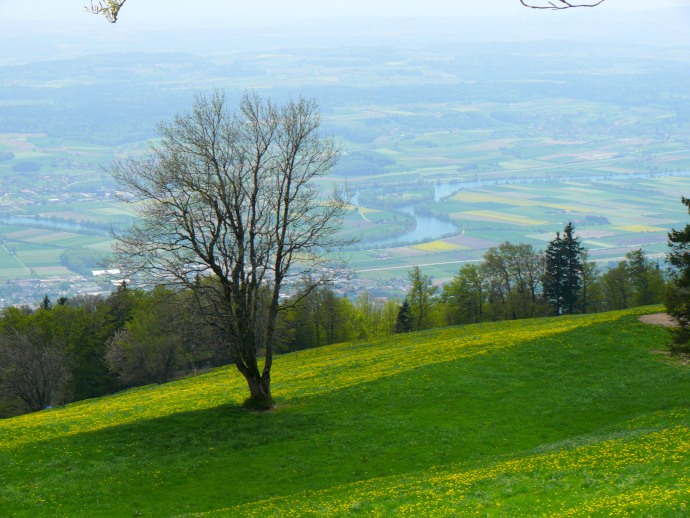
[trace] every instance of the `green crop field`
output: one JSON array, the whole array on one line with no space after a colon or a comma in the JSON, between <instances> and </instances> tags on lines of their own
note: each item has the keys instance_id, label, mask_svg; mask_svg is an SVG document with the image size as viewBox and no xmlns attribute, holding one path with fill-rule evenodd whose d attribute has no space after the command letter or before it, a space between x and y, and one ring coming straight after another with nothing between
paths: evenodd
<instances>
[{"instance_id":1,"label":"green crop field","mask_svg":"<svg viewBox=\"0 0 690 518\"><path fill-rule=\"evenodd\" d=\"M22 264L15 254L11 253L5 246L0 246L0 282L4 282L11 279L15 279L27 277L29 276L29 269Z\"/></svg>"},{"instance_id":2,"label":"green crop field","mask_svg":"<svg viewBox=\"0 0 690 518\"><path fill-rule=\"evenodd\" d=\"M271 412L257 413L240 410L246 387L232 366L165 385L143 387L107 397L0 421L0 506L3 516L293 516L687 516L690 503L690 368L660 353L668 341L668 330L638 322L638 315L662 309L654 307L612 313L474 325L407 334L369 342L346 343L280 356L274 366L274 392L279 405Z\"/></svg>"}]
</instances>

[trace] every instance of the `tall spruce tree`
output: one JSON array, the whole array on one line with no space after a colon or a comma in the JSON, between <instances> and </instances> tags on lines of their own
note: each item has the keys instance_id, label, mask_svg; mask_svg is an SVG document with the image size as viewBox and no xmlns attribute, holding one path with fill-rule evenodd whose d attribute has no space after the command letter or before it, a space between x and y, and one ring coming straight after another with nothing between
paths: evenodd
<instances>
[{"instance_id":1,"label":"tall spruce tree","mask_svg":"<svg viewBox=\"0 0 690 518\"><path fill-rule=\"evenodd\" d=\"M673 348L678 351L687 352L690 348L690 223L681 230L672 230L668 235L668 245L670 250L667 256L667 261L672 267L670 274L670 282L668 287L666 305L668 313L675 318L680 326L673 330ZM681 201L688 209L690 214L690 199L681 196Z\"/></svg>"},{"instance_id":2,"label":"tall spruce tree","mask_svg":"<svg viewBox=\"0 0 690 518\"><path fill-rule=\"evenodd\" d=\"M412 327L412 316L410 310L410 306L406 297L399 308L394 329L394 333L406 333L411 331Z\"/></svg>"},{"instance_id":3,"label":"tall spruce tree","mask_svg":"<svg viewBox=\"0 0 690 518\"><path fill-rule=\"evenodd\" d=\"M542 283L543 295L545 300L557 315L561 313L561 305L562 299L561 295L562 279L562 264L560 252L561 248L561 241L560 232L557 232L555 239L549 242L545 251L545 271Z\"/></svg>"},{"instance_id":4,"label":"tall spruce tree","mask_svg":"<svg viewBox=\"0 0 690 518\"><path fill-rule=\"evenodd\" d=\"M548 243L545 253L546 259L545 274L543 280L543 292L546 300L556 315L569 314L576 312L579 297L582 286L583 264L583 257L584 249L580 243L580 239L575 236L574 223L570 222L564 227L562 235L557 231L555 239Z\"/></svg>"}]
</instances>

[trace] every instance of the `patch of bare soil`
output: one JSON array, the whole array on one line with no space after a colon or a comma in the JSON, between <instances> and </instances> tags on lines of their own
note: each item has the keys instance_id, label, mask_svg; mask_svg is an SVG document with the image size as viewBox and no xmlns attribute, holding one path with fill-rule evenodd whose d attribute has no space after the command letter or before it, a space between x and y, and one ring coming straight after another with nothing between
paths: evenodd
<instances>
[{"instance_id":1,"label":"patch of bare soil","mask_svg":"<svg viewBox=\"0 0 690 518\"><path fill-rule=\"evenodd\" d=\"M666 313L658 313L656 314L643 315L639 317L639 320L644 323L663 326L668 327L678 327L678 323L671 316Z\"/></svg>"}]
</instances>

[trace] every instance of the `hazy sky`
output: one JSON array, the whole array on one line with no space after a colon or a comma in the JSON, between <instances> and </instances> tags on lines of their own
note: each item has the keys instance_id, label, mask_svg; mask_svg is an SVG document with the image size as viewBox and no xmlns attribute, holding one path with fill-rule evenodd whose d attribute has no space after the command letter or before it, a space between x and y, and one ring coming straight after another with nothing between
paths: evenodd
<instances>
[{"instance_id":1,"label":"hazy sky","mask_svg":"<svg viewBox=\"0 0 690 518\"><path fill-rule=\"evenodd\" d=\"M155 18L160 17L162 12L167 20L174 22L193 20L204 23L212 21L237 21L284 20L288 18L304 18L346 16L444 16L493 15L526 15L537 16L545 13L537 11L528 11L519 4L518 0L427 0L423 2L416 0L258 0L250 2L233 0L196 0L193 10L184 6L190 2L158 0L128 0L126 7L130 12L132 18L140 16ZM688 0L607 0L598 8L615 9L658 9L665 5L688 6ZM565 15L564 11L558 15Z\"/></svg>"},{"instance_id":2,"label":"hazy sky","mask_svg":"<svg viewBox=\"0 0 690 518\"><path fill-rule=\"evenodd\" d=\"M575 9L559 12L530 10L521 6L518 0L392 0L251 0L197 0L193 2L180 0L128 0L122 10L119 25L146 25L154 22L168 27L193 24L197 25L240 24L342 16L403 16L407 17L430 16L452 17L473 16L518 16L522 18L552 16L573 16L576 11L594 11L594 9ZM74 29L91 26L103 21L84 12L84 0L0 0L0 26L10 27L19 23L29 22L35 24L37 29L68 25ZM690 0L606 0L597 8L600 16L618 10L659 10L666 7L690 7Z\"/></svg>"},{"instance_id":3,"label":"hazy sky","mask_svg":"<svg viewBox=\"0 0 690 518\"><path fill-rule=\"evenodd\" d=\"M127 0L115 25L85 11L84 0L0 0L0 65L117 51L188 51L201 53L257 50L266 48L315 46L365 43L367 36L374 32L384 44L399 45L407 43L406 34L416 30L414 21L423 18L436 18L445 21L445 31L436 29L433 23L419 24L416 42L425 40L419 33L423 26L431 43L443 36L455 38L459 41L476 41L536 39L569 39L593 41L606 38L616 41L649 42L674 38L673 43L690 43L690 0L607 0L598 7L551 11L533 10L521 6L517 0L353 0ZM345 28L345 17L362 20L360 33L352 31L352 22L341 32L340 20ZM407 18L407 24L384 21L394 18ZM662 14L671 8L677 9L664 19ZM330 19L320 24L313 23L314 19ZM206 38L212 27L215 38ZM218 33L228 36L219 40Z\"/></svg>"}]
</instances>

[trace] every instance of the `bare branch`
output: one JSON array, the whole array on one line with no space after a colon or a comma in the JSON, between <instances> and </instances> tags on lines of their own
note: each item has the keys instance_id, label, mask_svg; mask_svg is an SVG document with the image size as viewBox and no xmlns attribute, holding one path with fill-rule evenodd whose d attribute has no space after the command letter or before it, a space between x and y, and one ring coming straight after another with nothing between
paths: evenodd
<instances>
[{"instance_id":1,"label":"bare branch","mask_svg":"<svg viewBox=\"0 0 690 518\"><path fill-rule=\"evenodd\" d=\"M116 23L119 12L123 5L125 4L126 0L98 0L97 5L92 1L90 6L84 6L86 11L95 14L103 14L106 19L111 23Z\"/></svg>"},{"instance_id":2,"label":"bare branch","mask_svg":"<svg viewBox=\"0 0 690 518\"><path fill-rule=\"evenodd\" d=\"M600 0L593 3L576 4L570 1L564 0L547 0L545 3L548 5L534 5L525 1L526 0L520 0L520 2L523 6L534 9L560 10L581 7L595 7L603 3L606 0Z\"/></svg>"}]
</instances>

